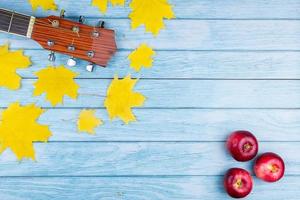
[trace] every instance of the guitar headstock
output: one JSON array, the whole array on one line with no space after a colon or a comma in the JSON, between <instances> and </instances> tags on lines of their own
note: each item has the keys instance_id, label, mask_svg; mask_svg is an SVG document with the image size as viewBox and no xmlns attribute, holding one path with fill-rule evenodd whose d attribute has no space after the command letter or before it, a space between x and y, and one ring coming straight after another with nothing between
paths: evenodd
<instances>
[{"instance_id":1,"label":"guitar headstock","mask_svg":"<svg viewBox=\"0 0 300 200\"><path fill-rule=\"evenodd\" d=\"M90 65L87 66L87 70L92 71L93 69L93 64L96 64L105 67L109 61L116 51L117 48L115 40L115 31L103 28L104 22L95 27L83 24L83 17L80 18L79 22L75 22L61 17L54 16L50 16L45 18L36 18L33 27L31 38L37 42L45 49L46 49L52 52L49 56L49 60L53 61L55 58L54 52L65 54L72 57L68 60L68 65L73 66L77 64L74 58L78 58L90 62Z\"/></svg>"}]
</instances>

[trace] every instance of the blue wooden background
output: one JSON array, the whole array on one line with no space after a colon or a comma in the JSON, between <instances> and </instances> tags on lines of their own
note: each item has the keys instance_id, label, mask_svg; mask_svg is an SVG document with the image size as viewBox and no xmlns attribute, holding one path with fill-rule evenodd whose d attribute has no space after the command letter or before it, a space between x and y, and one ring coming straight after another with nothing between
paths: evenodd
<instances>
[{"instance_id":1,"label":"blue wooden background","mask_svg":"<svg viewBox=\"0 0 300 200\"><path fill-rule=\"evenodd\" d=\"M95 8L90 6L90 0L56 0L59 7L66 9L69 17L84 15L88 18L88 23L95 24L98 19L105 19L107 26L116 30L119 50L107 69L97 69L95 73L84 72L85 63L81 62L78 67L73 69L81 75L75 80L81 85L78 101L65 98L65 105L53 108L41 97L32 97L33 83L37 78L32 74L48 65L47 52L34 42L23 38L0 33L0 43L10 42L12 48L25 48L25 54L32 57L33 66L29 69L19 71L23 78L22 87L18 92L0 88L0 107L5 108L10 102L35 103L49 110L40 119L40 123L49 124L54 135L48 144L35 143L37 162L29 161L17 162L15 157L9 150L0 155L0 200L90 199L131 200L223 200L228 198L223 190L222 181L224 172L231 167L244 167L251 170L251 163L237 163L225 152L224 141L230 132L237 129L246 129L254 132L260 142L260 152L274 151L280 154L286 162L286 176L280 181L271 185L255 179L255 187L248 199L300 200L300 22L300 0L169 0L174 6L177 19L166 22L167 28L156 38L144 33L143 27L131 32L130 27L128 1L126 8L110 8L107 14L103 15ZM133 110L139 121L126 126L119 121L109 122L103 103L107 86L115 73L123 76L128 73L141 78L136 89L148 97L145 107ZM157 54L153 68L138 74L129 69L126 56L142 42L146 42L157 50ZM83 108L97 108L97 115L106 121L105 125L98 128L95 136L76 133L76 122L78 113ZM1 0L0 7L38 16L45 16L59 12L43 12L39 10L33 13L26 0ZM67 57L60 55L56 61L57 65L66 63Z\"/></svg>"}]
</instances>

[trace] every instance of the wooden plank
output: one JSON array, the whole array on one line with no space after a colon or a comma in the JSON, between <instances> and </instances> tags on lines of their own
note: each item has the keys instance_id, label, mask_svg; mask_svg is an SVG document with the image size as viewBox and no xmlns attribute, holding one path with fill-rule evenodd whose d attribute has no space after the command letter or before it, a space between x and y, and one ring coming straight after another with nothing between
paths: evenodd
<instances>
[{"instance_id":1,"label":"wooden plank","mask_svg":"<svg viewBox=\"0 0 300 200\"><path fill-rule=\"evenodd\" d=\"M298 19L300 16L299 11L300 3L296 0L270 0L266 1L256 0L245 0L241 1L231 0L213 0L215 1L207 0L191 0L187 1L177 0L170 0L168 1L174 5L174 10L177 18L221 18L232 19L236 18L243 19L247 18L256 19L260 19L265 18L270 19L287 18ZM126 8L119 7L109 8L107 13L104 15L99 12L97 8L89 6L92 2L89 0L73 1L55 0L60 9L65 8L68 16L77 16L84 15L90 17L113 17L111 18L121 17L126 18L130 11L128 4L131 1L127 0ZM45 16L48 14L60 15L58 12L45 12L40 9L36 12L32 12L30 5L25 1L15 0L11 0L6 2L0 2L0 7L11 9L16 9L17 11L40 16Z\"/></svg>"},{"instance_id":2,"label":"wooden plank","mask_svg":"<svg viewBox=\"0 0 300 200\"><path fill-rule=\"evenodd\" d=\"M300 108L300 84L299 80L234 80L153 80L145 79L138 82L135 90L144 94L147 98L145 105L146 108L152 107L159 108L181 108L185 107L190 108ZM103 107L103 104L107 88L111 80L104 79L79 79L75 81L80 85L78 100L73 100L66 96L63 107ZM10 102L19 101L22 103L30 103L34 102L41 106L50 106L43 96L32 97L33 83L37 80L27 79L22 81L23 87L17 91L11 91L4 88L0 88L0 97L6 98L0 98L0 104L2 107L7 106Z\"/></svg>"},{"instance_id":3,"label":"wooden plank","mask_svg":"<svg viewBox=\"0 0 300 200\"><path fill-rule=\"evenodd\" d=\"M157 37L153 37L152 34L144 34L144 28L141 27L134 31L130 31L130 22L126 19L109 19L106 27L115 29L117 34L117 44L119 49L133 49L137 47L142 43L147 43L156 49L163 50L250 50L300 50L300 42L299 38L300 20L277 20L273 21L267 20L195 20L175 20L166 22L167 29L163 30ZM14 48L41 49L38 44L30 40L25 40L21 37L4 34L0 34L0 43L5 43L8 39ZM89 24L94 24L98 21L95 19L88 19Z\"/></svg>"},{"instance_id":4,"label":"wooden plank","mask_svg":"<svg viewBox=\"0 0 300 200\"><path fill-rule=\"evenodd\" d=\"M125 126L122 122L118 120L110 123L105 109L98 109L95 114L105 121L104 125L96 128L96 135L90 136L83 133L78 134L76 124L80 109L49 109L40 118L40 123L49 125L54 137L49 138L52 141L142 141L225 141L227 136L234 130L249 130L253 132L260 141L300 141L299 127L300 121L300 110L232 110L190 109L135 109L134 111L139 121Z\"/></svg>"},{"instance_id":5,"label":"wooden plank","mask_svg":"<svg viewBox=\"0 0 300 200\"><path fill-rule=\"evenodd\" d=\"M190 200L197 200L201 199L210 200L219 200L230 199L224 191L222 182L223 176L202 176L198 177L75 177L53 178L2 178L0 186L0 194L3 199L8 200L50 200L59 198L68 200L81 199L109 199L113 200L118 199L142 200L146 199L167 200L181 199ZM288 176L278 182L270 184L255 179L255 185L252 192L247 199L252 200L262 199L283 200L281 199L297 200L300 195L299 188L299 176L294 177Z\"/></svg>"},{"instance_id":6,"label":"wooden plank","mask_svg":"<svg viewBox=\"0 0 300 200\"><path fill-rule=\"evenodd\" d=\"M224 142L128 142L63 142L51 142L47 144L38 143L34 145L36 150L36 162L29 160L25 160L22 162L17 162L15 156L8 150L3 153L0 157L0 176L103 176L114 176L118 175L122 176L135 175L218 175L222 175L229 167L241 167L250 170L252 166L253 162L241 163L236 162L228 154L224 146ZM267 151L276 152L282 156L285 161L287 175L300 175L300 154L296 153L299 149L300 142L260 142L260 152L265 152Z\"/></svg>"},{"instance_id":7,"label":"wooden plank","mask_svg":"<svg viewBox=\"0 0 300 200\"><path fill-rule=\"evenodd\" d=\"M300 73L299 67L300 61L300 52L218 52L186 51L158 51L155 57L152 69L143 69L140 73L135 73L129 66L128 56L131 51L119 51L106 68L98 68L92 73L85 71L86 62L78 61L78 65L71 69L80 74L78 77L83 78L112 78L116 73L123 77L129 73L136 77L147 78L180 78L184 79L193 78L232 79L300 79ZM34 77L34 73L49 65L47 58L49 52L41 50L27 50L25 55L30 55L33 63L33 66L25 70L19 70L19 74L23 77L28 78ZM58 54L56 64L65 64L69 57Z\"/></svg>"}]
</instances>

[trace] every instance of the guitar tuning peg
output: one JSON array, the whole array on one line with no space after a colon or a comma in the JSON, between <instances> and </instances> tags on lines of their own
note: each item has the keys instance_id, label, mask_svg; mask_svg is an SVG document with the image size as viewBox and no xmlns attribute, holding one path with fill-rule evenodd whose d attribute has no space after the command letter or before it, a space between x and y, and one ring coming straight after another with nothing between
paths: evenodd
<instances>
[{"instance_id":1,"label":"guitar tuning peg","mask_svg":"<svg viewBox=\"0 0 300 200\"><path fill-rule=\"evenodd\" d=\"M72 57L68 59L67 64L69 67L74 67L77 63L74 57Z\"/></svg>"},{"instance_id":2,"label":"guitar tuning peg","mask_svg":"<svg viewBox=\"0 0 300 200\"><path fill-rule=\"evenodd\" d=\"M97 27L102 28L104 28L105 22L101 20L100 20L97 25Z\"/></svg>"},{"instance_id":3,"label":"guitar tuning peg","mask_svg":"<svg viewBox=\"0 0 300 200\"><path fill-rule=\"evenodd\" d=\"M90 72L93 72L94 68L94 64L92 63L91 63L86 66L86 70Z\"/></svg>"},{"instance_id":4,"label":"guitar tuning peg","mask_svg":"<svg viewBox=\"0 0 300 200\"><path fill-rule=\"evenodd\" d=\"M79 23L82 23L82 25L85 21L85 17L81 15L79 18Z\"/></svg>"},{"instance_id":5,"label":"guitar tuning peg","mask_svg":"<svg viewBox=\"0 0 300 200\"><path fill-rule=\"evenodd\" d=\"M65 10L63 8L60 13L60 18L65 18Z\"/></svg>"},{"instance_id":6,"label":"guitar tuning peg","mask_svg":"<svg viewBox=\"0 0 300 200\"><path fill-rule=\"evenodd\" d=\"M50 62L54 62L56 59L55 53L52 51L51 52L48 56L48 59Z\"/></svg>"}]
</instances>

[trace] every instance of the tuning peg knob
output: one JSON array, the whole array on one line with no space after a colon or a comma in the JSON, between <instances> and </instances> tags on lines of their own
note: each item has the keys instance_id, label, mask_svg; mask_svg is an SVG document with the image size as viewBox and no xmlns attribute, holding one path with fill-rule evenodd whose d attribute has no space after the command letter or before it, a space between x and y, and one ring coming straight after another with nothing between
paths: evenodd
<instances>
[{"instance_id":1,"label":"tuning peg knob","mask_svg":"<svg viewBox=\"0 0 300 200\"><path fill-rule=\"evenodd\" d=\"M82 23L82 25L85 21L85 17L84 16L80 16L79 19L79 23Z\"/></svg>"},{"instance_id":2,"label":"tuning peg knob","mask_svg":"<svg viewBox=\"0 0 300 200\"><path fill-rule=\"evenodd\" d=\"M94 68L94 64L92 63L91 63L86 66L86 70L90 72L93 72Z\"/></svg>"},{"instance_id":3,"label":"tuning peg knob","mask_svg":"<svg viewBox=\"0 0 300 200\"><path fill-rule=\"evenodd\" d=\"M102 28L104 28L105 22L101 20L100 20L97 25L97 27Z\"/></svg>"},{"instance_id":4,"label":"tuning peg knob","mask_svg":"<svg viewBox=\"0 0 300 200\"><path fill-rule=\"evenodd\" d=\"M87 55L89 58L93 58L95 56L95 52L93 51L89 51L88 50Z\"/></svg>"},{"instance_id":5,"label":"tuning peg knob","mask_svg":"<svg viewBox=\"0 0 300 200\"><path fill-rule=\"evenodd\" d=\"M65 10L63 8L60 12L60 18L65 18Z\"/></svg>"},{"instance_id":6,"label":"tuning peg knob","mask_svg":"<svg viewBox=\"0 0 300 200\"><path fill-rule=\"evenodd\" d=\"M56 59L55 53L53 52L52 52L48 55L48 59L50 62L54 62Z\"/></svg>"},{"instance_id":7,"label":"tuning peg knob","mask_svg":"<svg viewBox=\"0 0 300 200\"><path fill-rule=\"evenodd\" d=\"M52 40L48 40L47 43L48 46L50 47L54 46L55 42Z\"/></svg>"},{"instance_id":8,"label":"tuning peg knob","mask_svg":"<svg viewBox=\"0 0 300 200\"><path fill-rule=\"evenodd\" d=\"M92 37L97 38L101 35L100 34L99 32L95 30L95 31L92 32Z\"/></svg>"},{"instance_id":9,"label":"tuning peg knob","mask_svg":"<svg viewBox=\"0 0 300 200\"><path fill-rule=\"evenodd\" d=\"M76 66L77 62L76 62L75 58L72 57L68 59L67 64L69 67L72 67Z\"/></svg>"}]
</instances>

